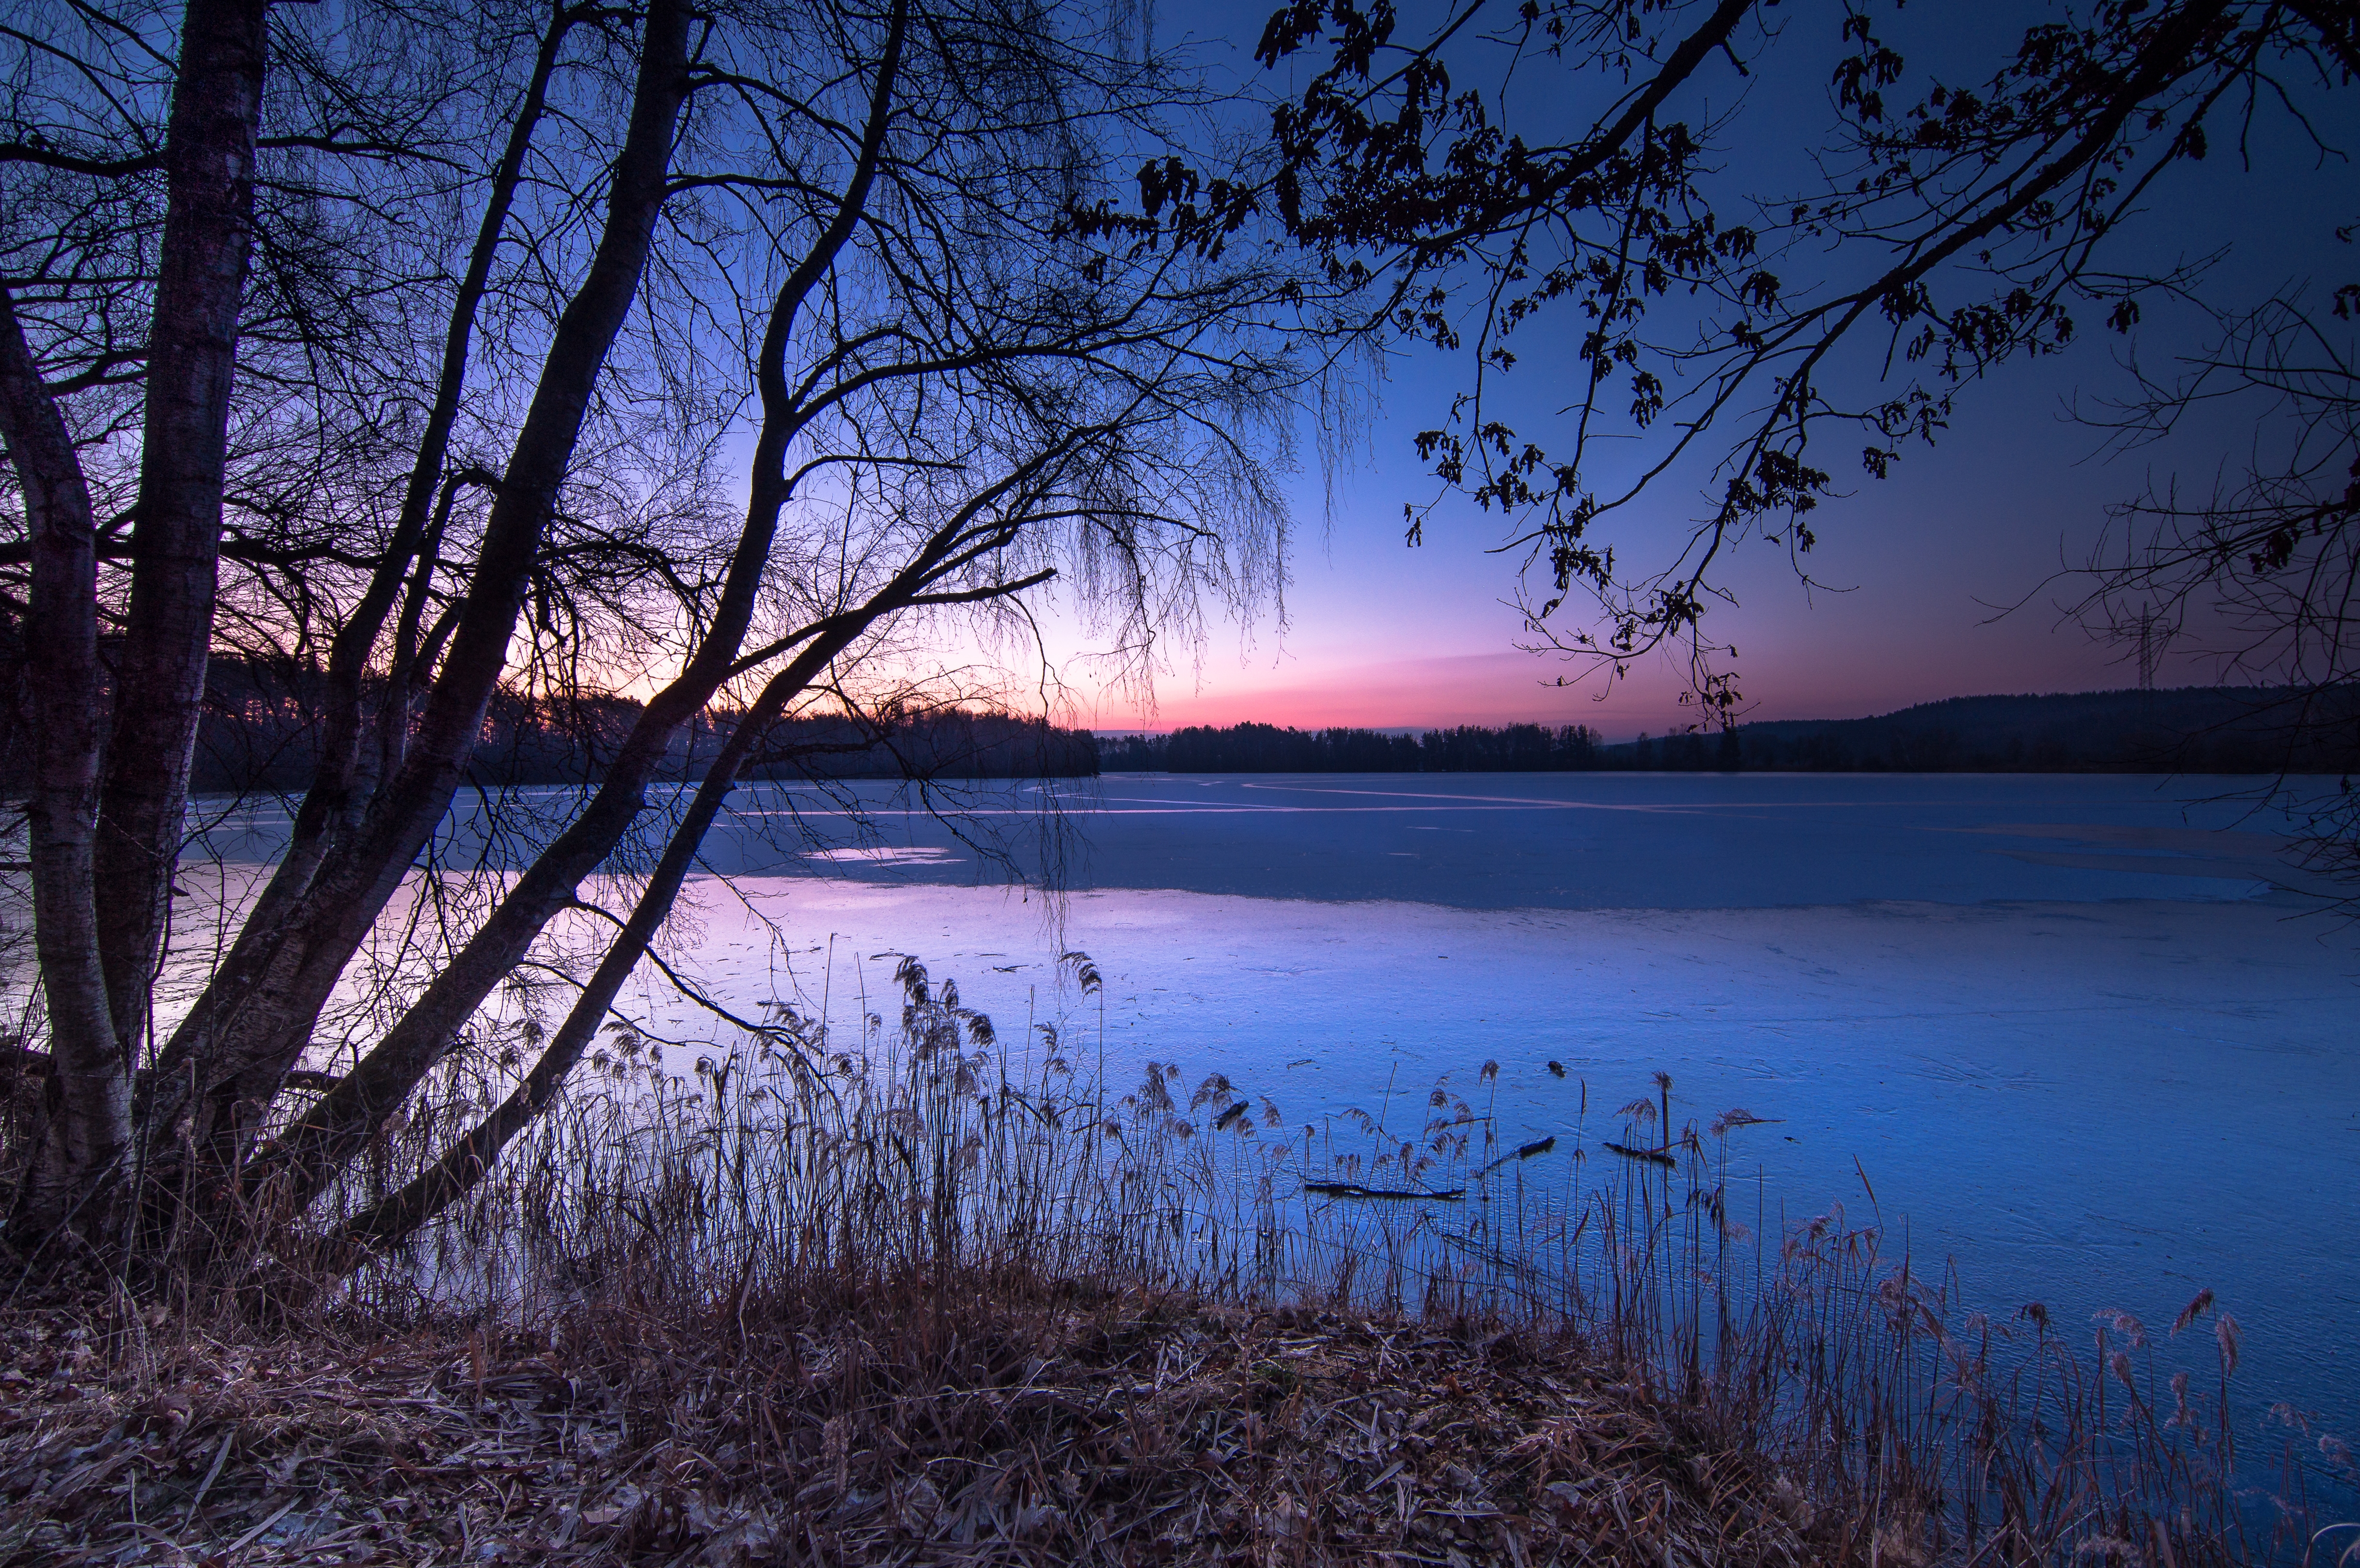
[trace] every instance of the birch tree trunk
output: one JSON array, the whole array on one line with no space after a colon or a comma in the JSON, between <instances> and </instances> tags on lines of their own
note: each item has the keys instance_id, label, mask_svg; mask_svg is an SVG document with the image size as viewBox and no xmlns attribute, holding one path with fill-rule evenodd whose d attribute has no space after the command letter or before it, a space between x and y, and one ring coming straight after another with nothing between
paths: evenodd
<instances>
[{"instance_id":1,"label":"birch tree trunk","mask_svg":"<svg viewBox=\"0 0 2360 1568\"><path fill-rule=\"evenodd\" d=\"M267 0L191 0L185 14L167 139L168 204L149 341L132 583L98 814L95 898L110 1011L127 1071L147 1019L183 829L188 784L209 656L222 523L227 433L239 315L252 246L255 162L266 55Z\"/></svg>"}]
</instances>

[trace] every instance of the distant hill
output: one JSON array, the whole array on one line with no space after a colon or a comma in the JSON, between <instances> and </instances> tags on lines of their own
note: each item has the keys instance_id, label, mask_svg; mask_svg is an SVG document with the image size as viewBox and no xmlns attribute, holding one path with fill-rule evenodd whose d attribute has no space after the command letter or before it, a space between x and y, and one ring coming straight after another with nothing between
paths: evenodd
<instances>
[{"instance_id":1,"label":"distant hill","mask_svg":"<svg viewBox=\"0 0 2360 1568\"><path fill-rule=\"evenodd\" d=\"M2360 687L2306 693L2270 688L2192 687L2171 690L1953 698L1858 720L1754 722L1728 732L1688 733L1608 745L1585 726L1461 726L1407 735L1344 727L1308 731L1257 724L1184 728L1167 736L1100 736L1098 766L1114 771L1229 772L1445 772L1652 770L2177 772L2253 774L2360 772Z\"/></svg>"},{"instance_id":2,"label":"distant hill","mask_svg":"<svg viewBox=\"0 0 2360 1568\"><path fill-rule=\"evenodd\" d=\"M1742 725L1735 731L1744 768L1807 771L2155 771L2242 774L2349 772L2360 768L2360 688L2344 687L2306 693L2274 688L2190 687L2160 691L2123 690L2081 693L1963 697L1915 705L1888 714L1852 720L1764 722ZM1719 753L1718 737L1685 736L1666 741L1658 766L1681 766L1693 750ZM1641 742L1609 749L1635 754Z\"/></svg>"}]
</instances>

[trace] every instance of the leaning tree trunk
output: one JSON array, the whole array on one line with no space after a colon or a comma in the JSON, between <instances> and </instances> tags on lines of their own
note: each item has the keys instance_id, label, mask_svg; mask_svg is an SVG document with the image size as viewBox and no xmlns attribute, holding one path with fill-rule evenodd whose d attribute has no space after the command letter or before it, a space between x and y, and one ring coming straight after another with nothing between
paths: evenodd
<instances>
[{"instance_id":1,"label":"leaning tree trunk","mask_svg":"<svg viewBox=\"0 0 2360 1568\"><path fill-rule=\"evenodd\" d=\"M178 1031L158 1064L158 1127L178 1113L163 1086L195 1081L194 1139L212 1178L235 1165L260 1107L275 1094L343 972L448 809L506 660L531 571L602 369L636 296L663 203L675 126L687 93L688 8L675 0L655 0L649 9L628 127L614 168L605 227L584 282L561 315L524 422L499 485L450 648L403 766L379 789L363 822L322 865L271 934L271 952L231 995L210 994Z\"/></svg>"},{"instance_id":2,"label":"leaning tree trunk","mask_svg":"<svg viewBox=\"0 0 2360 1568\"><path fill-rule=\"evenodd\" d=\"M344 1262L399 1243L480 1181L507 1146L548 1107L595 1033L613 1000L661 930L751 749L794 699L810 690L834 659L869 628L900 610L924 604L968 603L1014 594L1054 577L1054 568L967 591L934 591L943 575L977 555L1006 547L1015 529L1006 522L969 533L974 518L1065 454L1052 451L972 497L883 590L860 605L807 627L811 638L765 686L739 721L670 837L649 883L562 1025L521 1084L421 1174L339 1228ZM307 1203L340 1172L432 1066L434 1038L424 1026L401 1038L428 1002L452 1010L434 1018L437 1024L479 1004L488 982L469 999L446 973L437 983L450 994L424 998L390 1037L335 1085L256 1167L257 1189L276 1182L279 1202ZM569 883L562 902L549 902L553 881L537 894L519 887L543 920L578 902ZM1076 446L1095 432L1070 432ZM473 973L492 974L488 962Z\"/></svg>"},{"instance_id":3,"label":"leaning tree trunk","mask_svg":"<svg viewBox=\"0 0 2360 1568\"><path fill-rule=\"evenodd\" d=\"M576 9L559 9L544 32L451 310L434 397L411 464L393 536L354 610L330 647L328 702L317 768L293 819L287 850L163 1054L146 1120L174 1124L188 1104L191 1069L203 1077L218 1020L234 1010L297 927L296 914L322 866L361 827L386 762L399 763L409 725L410 666L399 653L379 722L389 733L368 746L364 676L386 621L407 580L410 591L399 634L405 649L415 639L416 621L455 486L461 482L496 483L475 470L445 477L450 438L458 412L478 314L565 38L582 16Z\"/></svg>"},{"instance_id":4,"label":"leaning tree trunk","mask_svg":"<svg viewBox=\"0 0 2360 1568\"><path fill-rule=\"evenodd\" d=\"M381 1040L244 1171L246 1199L275 1213L293 1213L308 1205L354 1159L437 1061L450 1040L560 911L577 903L577 885L603 863L644 803L644 789L672 732L717 690L722 677L781 648L715 669L700 688L678 681L652 701L588 809L530 865L485 922ZM1087 429L1068 432L1060 444L970 497L894 577L863 603L805 627L786 645L795 649L792 662L768 683L753 714L741 723L672 840L650 890L592 985L618 985L671 909L671 900L753 736L871 626L909 607L1005 597L1049 580L1054 570L968 590L939 591L944 577L1011 542L1020 525L1004 518L971 529L978 517L1102 433ZM572 1064L560 1053L533 1097L530 1108L536 1115ZM524 1124L481 1139L491 1153ZM463 1146L444 1164L462 1171L471 1157ZM625 959L616 953L642 943Z\"/></svg>"},{"instance_id":5,"label":"leaning tree trunk","mask_svg":"<svg viewBox=\"0 0 2360 1568\"><path fill-rule=\"evenodd\" d=\"M106 995L94 896L95 831L101 746L94 534L91 497L68 428L27 343L8 290L0 285L0 430L25 496L31 544L31 581L25 630L36 749L29 820L36 946L48 1016L54 1116L35 1156L29 1194L18 1219L30 1238L56 1235L71 1216L83 1219L85 1235L105 1225L104 1204L75 1210L90 1185L115 1168L129 1146L128 1087Z\"/></svg>"},{"instance_id":6,"label":"leaning tree trunk","mask_svg":"<svg viewBox=\"0 0 2360 1568\"><path fill-rule=\"evenodd\" d=\"M615 998L661 931L752 746L840 648L833 643L810 650L772 679L740 720L671 836L648 885L562 1024L519 1085L425 1171L341 1226L335 1235L348 1259L397 1246L481 1182L506 1147L548 1108L598 1032Z\"/></svg>"},{"instance_id":7,"label":"leaning tree trunk","mask_svg":"<svg viewBox=\"0 0 2360 1568\"><path fill-rule=\"evenodd\" d=\"M132 584L109 735L100 735L93 517L76 449L11 307L0 325L0 394L11 456L25 488L34 561L27 649L39 728L32 822L38 953L50 1019L55 1112L24 1222L34 1235L52 1235L71 1217L86 1235L103 1223L131 1145L129 1091L178 855L211 629L237 323L251 246L254 166L266 52L266 0L192 0L186 10L164 154L168 203L148 346Z\"/></svg>"},{"instance_id":8,"label":"leaning tree trunk","mask_svg":"<svg viewBox=\"0 0 2360 1568\"><path fill-rule=\"evenodd\" d=\"M473 245L450 312L438 376L390 541L374 567L367 586L331 645L319 764L293 820L288 847L242 927L238 939L200 999L200 1009L237 992L268 955L321 864L363 818L384 746L368 747L365 675L388 616L418 561L431 572L435 524L448 511L453 481L444 475L451 437L457 418L478 316L564 40L583 14L563 6L552 14L490 188ZM399 680L388 687L382 724L407 727Z\"/></svg>"},{"instance_id":9,"label":"leaning tree trunk","mask_svg":"<svg viewBox=\"0 0 2360 1568\"><path fill-rule=\"evenodd\" d=\"M267 0L191 0L185 14L166 146L168 201L148 352L132 582L99 810L95 882L100 942L111 1013L127 1075L149 1004L179 852L212 631L236 333L251 248L255 158L266 55Z\"/></svg>"},{"instance_id":10,"label":"leaning tree trunk","mask_svg":"<svg viewBox=\"0 0 2360 1568\"><path fill-rule=\"evenodd\" d=\"M910 6L897 5L879 67L859 155L836 212L775 297L759 363L765 415L748 511L712 621L686 669L649 702L584 812L537 857L489 917L388 1033L325 1100L314 1106L245 1183L253 1192L279 1177L276 1200L300 1205L400 1100L560 909L572 901L579 882L604 863L644 807L644 789L668 754L671 739L734 673L790 488L782 456L812 411L792 395L783 372L784 349L797 317L855 231L875 180L894 102ZM310 1025L367 926L311 944L311 968L276 1021L275 1034L254 1033L239 1046L240 1075L223 1085L240 1104L257 1105L274 1094L309 1041ZM831 656L867 622L814 631ZM450 663L461 663L467 626L464 621ZM387 885L371 911L392 894ZM506 504L514 469L500 493ZM480 721L480 699L468 732Z\"/></svg>"}]
</instances>

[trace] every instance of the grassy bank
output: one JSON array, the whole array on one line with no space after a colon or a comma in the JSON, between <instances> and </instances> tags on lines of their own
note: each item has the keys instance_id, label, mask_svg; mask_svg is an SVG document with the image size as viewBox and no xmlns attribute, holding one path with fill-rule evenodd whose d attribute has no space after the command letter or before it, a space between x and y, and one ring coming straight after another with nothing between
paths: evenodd
<instances>
[{"instance_id":1,"label":"grassy bank","mask_svg":"<svg viewBox=\"0 0 2360 1568\"><path fill-rule=\"evenodd\" d=\"M1101 1296L1022 1290L1004 1277L879 1282L847 1300L750 1296L694 1312L623 1300L535 1329L155 1339L40 1314L10 1323L10 1360L33 1388L0 1424L9 1458L0 1561L188 1561L1303 1563L1382 1560L1699 1564L1862 1560L1842 1519L1814 1520L1796 1485L1681 1409L1610 1382L1575 1342L1479 1326L1218 1306L1140 1290Z\"/></svg>"},{"instance_id":2,"label":"grassy bank","mask_svg":"<svg viewBox=\"0 0 2360 1568\"><path fill-rule=\"evenodd\" d=\"M1011 1040L909 963L899 1016L847 1042L789 1008L695 1058L615 1031L561 1105L435 1230L353 1275L323 1269L305 1236L267 1236L223 1272L137 1303L117 1290L10 1305L0 1440L0 1565L71 1561L1433 1563L2190 1563L2333 1558L2351 1458L2333 1438L2289 1430L2283 1449L2241 1468L2233 1392L2240 1334L2205 1292L2167 1329L2115 1313L2084 1330L2033 1307L1994 1320L1836 1211L1766 1241L1740 1223L1730 1174L1757 1118L1735 1108L1702 1126L1670 1127L1667 1083L1544 1143L1503 1148L1486 1103L1494 1073L1306 1127L1237 1085L1153 1062L1127 1092L1108 1090L1054 1024ZM410 1175L449 1129L504 1093L501 1033L531 1029L519 1012L442 1071L435 1097L356 1169L341 1201L356 1211Z\"/></svg>"}]
</instances>

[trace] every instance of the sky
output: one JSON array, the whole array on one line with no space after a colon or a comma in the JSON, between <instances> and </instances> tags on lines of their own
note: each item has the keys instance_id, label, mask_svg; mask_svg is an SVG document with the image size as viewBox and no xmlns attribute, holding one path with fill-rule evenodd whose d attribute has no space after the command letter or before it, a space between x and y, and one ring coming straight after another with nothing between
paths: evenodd
<instances>
[{"instance_id":1,"label":"sky","mask_svg":"<svg viewBox=\"0 0 2360 1568\"><path fill-rule=\"evenodd\" d=\"M1736 648L1751 718L1854 717L1957 694L2089 690L2136 683L2115 649L2066 620L2043 580L2083 552L2108 504L2138 488L2140 468L2094 461L2083 449L2097 443L2036 387L2031 395L1979 403L1940 449L1911 456L1886 482L1863 484L1823 507L1811 569L1825 587L1800 583L1785 552L1754 543L1727 575L1739 604L1713 611L1716 625ZM1305 533L1292 560L1284 617L1211 626L1201 648L1178 649L1149 711L1111 693L1087 715L1096 727L1169 728L1190 724L1398 726L1530 722L1586 724L1616 738L1693 722L1678 701L1685 672L1663 659L1640 662L1622 681L1603 681L1588 664L1520 651L1522 618L1508 604L1515 558L1491 553L1499 525L1465 507L1406 548L1398 521L1403 497L1425 493L1402 420L1389 420L1368 460L1340 479L1333 523L1323 528L1317 476L1298 487ZM2165 683L2194 682L2207 674L2181 657L2158 677ZM1667 498L1658 532L1668 538L1684 519Z\"/></svg>"},{"instance_id":2,"label":"sky","mask_svg":"<svg viewBox=\"0 0 2360 1568\"><path fill-rule=\"evenodd\" d=\"M1750 719L1848 718L1956 695L2092 690L2136 683L2125 652L2060 616L2060 568L2083 561L2112 506L2172 471L2207 480L2242 433L2232 424L2191 430L2172 447L2107 452L2104 434L2070 414L2128 386L2122 340L2088 331L2072 351L1970 387L1940 445L1911 451L1885 481L1859 478L1815 516L1814 587L1799 583L1783 550L1750 543L1727 576L1739 602L1712 615L1718 636L1734 644ZM1527 722L1587 724L1615 739L1688 723L1680 670L1649 661L1606 683L1579 666L1520 652L1513 557L1499 555L1500 522L1463 504L1438 510L1415 550L1402 539L1402 504L1432 493L1409 438L1437 419L1466 365L1426 351L1396 354L1353 459L1331 474L1309 461L1292 477L1296 525L1283 618L1274 606L1248 620L1212 621L1197 644L1170 644L1152 700L1094 689L1073 627L1052 605L1047 618L1075 721L1102 729L1164 730L1192 724L1402 726ZM2153 256L2180 258L2227 249L2209 278L2215 296L2245 298L2352 267L2333 230L2351 219L2349 167L2327 166L2264 129L2249 160L2216 155L2144 218ZM2048 5L1942 8L1902 46L1918 60L1990 60L1989 49ZM1266 6L1251 3L1191 9L1198 28L1175 40L1211 66L1247 73ZM1823 123L1828 114L1824 75L1797 71L1774 85L1744 82L1743 126ZM1683 530L1698 494L1664 488L1614 535L1627 560ZM2193 338L2154 313L2136 350L2152 366ZM2187 648L2167 653L2158 684L2204 682L2214 672ZM1518 368L1525 396L1544 397L1553 370L1545 353ZM1731 151L1761 162L1767 185L1781 174L1757 137ZM2341 103L2324 131L2344 146L2360 143ZM1175 48L1168 13L1157 43Z\"/></svg>"}]
</instances>

